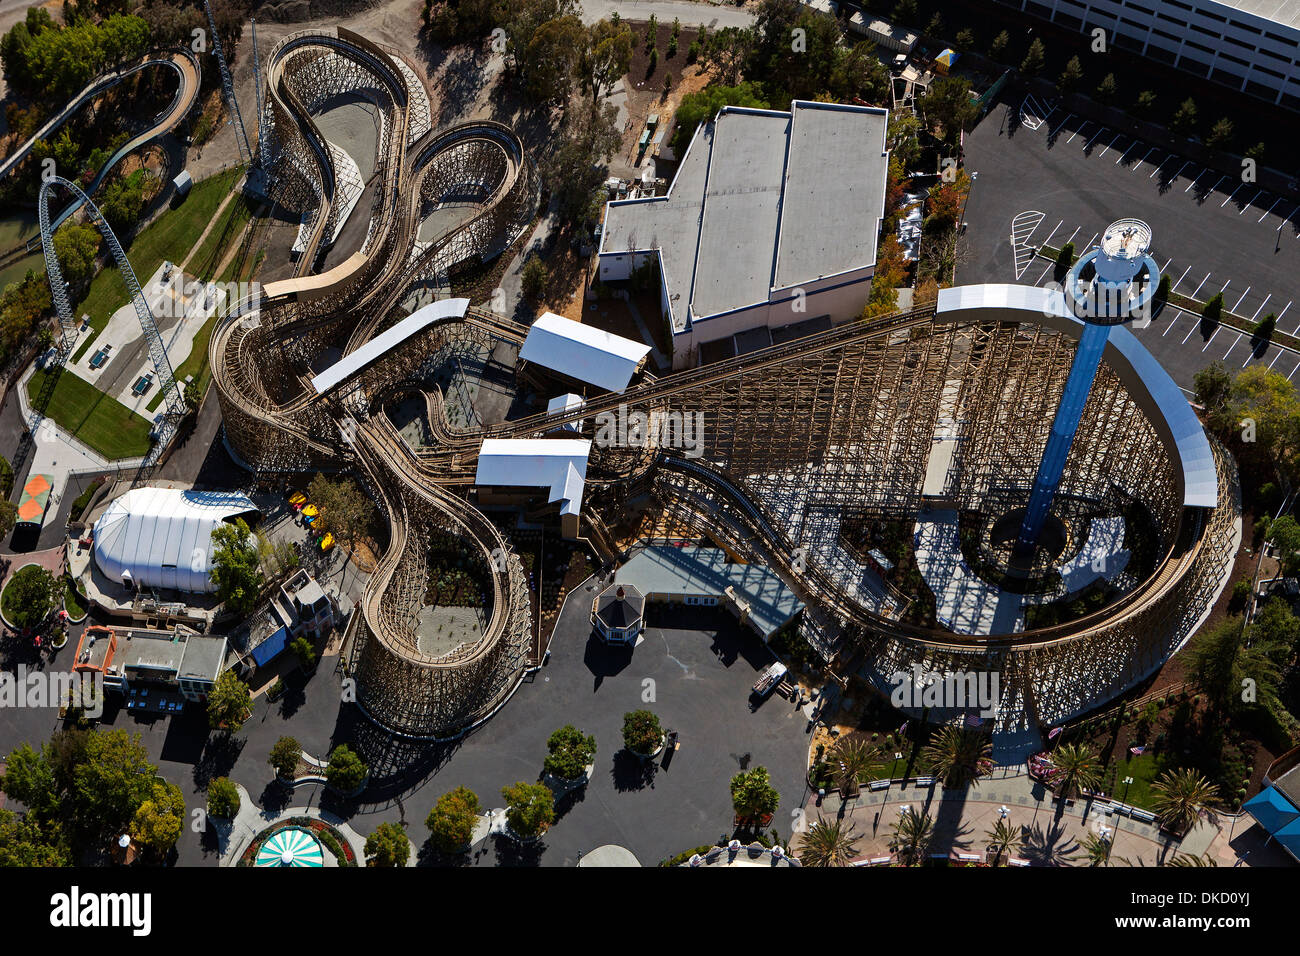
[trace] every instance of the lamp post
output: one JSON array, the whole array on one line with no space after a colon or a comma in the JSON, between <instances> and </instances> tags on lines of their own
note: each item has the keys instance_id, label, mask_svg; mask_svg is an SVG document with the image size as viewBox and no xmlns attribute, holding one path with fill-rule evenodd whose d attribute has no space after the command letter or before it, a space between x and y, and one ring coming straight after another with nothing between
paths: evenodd
<instances>
[{"instance_id":1,"label":"lamp post","mask_svg":"<svg viewBox=\"0 0 1300 956\"><path fill-rule=\"evenodd\" d=\"M1126 776L1122 781L1125 787L1123 803L1127 806L1127 795L1130 787L1134 781L1131 776ZM1106 859L1108 864L1118 833L1118 822L1114 830L1115 838L1110 840L1107 852ZM1102 829L1103 831L1106 829L1103 825Z\"/></svg>"}]
</instances>

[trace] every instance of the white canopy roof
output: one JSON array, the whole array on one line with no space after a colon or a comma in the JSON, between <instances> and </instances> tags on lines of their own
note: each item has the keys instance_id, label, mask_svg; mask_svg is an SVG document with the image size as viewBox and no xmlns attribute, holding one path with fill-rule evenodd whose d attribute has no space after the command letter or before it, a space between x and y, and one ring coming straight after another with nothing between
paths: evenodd
<instances>
[{"instance_id":1,"label":"white canopy roof","mask_svg":"<svg viewBox=\"0 0 1300 956\"><path fill-rule=\"evenodd\" d=\"M578 514L581 508L588 457L591 441L584 439L484 439L477 463L476 484L488 486L519 487L544 487L549 489L549 502L562 501L560 514Z\"/></svg>"},{"instance_id":2,"label":"white canopy roof","mask_svg":"<svg viewBox=\"0 0 1300 956\"><path fill-rule=\"evenodd\" d=\"M470 301L466 298L454 298L434 302L418 310L372 339L313 378L311 383L318 394L323 394L346 380L429 325L447 319L463 319Z\"/></svg>"},{"instance_id":3,"label":"white canopy roof","mask_svg":"<svg viewBox=\"0 0 1300 956\"><path fill-rule=\"evenodd\" d=\"M246 495L232 492L184 490L148 487L133 489L112 502L94 525L94 555L101 572L117 583L127 574L136 586L194 592L210 592L216 589L208 573L212 563L211 531L226 519L258 509Z\"/></svg>"},{"instance_id":4,"label":"white canopy roof","mask_svg":"<svg viewBox=\"0 0 1300 956\"><path fill-rule=\"evenodd\" d=\"M518 356L522 359L561 373L573 379L593 384L612 392L622 392L650 350L649 346L546 311L533 323Z\"/></svg>"}]
</instances>

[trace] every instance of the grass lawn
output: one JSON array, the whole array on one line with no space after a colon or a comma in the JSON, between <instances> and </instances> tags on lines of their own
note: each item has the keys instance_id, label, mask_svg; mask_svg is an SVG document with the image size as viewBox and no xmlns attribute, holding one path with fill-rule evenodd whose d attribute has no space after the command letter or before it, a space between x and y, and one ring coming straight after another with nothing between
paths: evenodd
<instances>
[{"instance_id":1,"label":"grass lawn","mask_svg":"<svg viewBox=\"0 0 1300 956\"><path fill-rule=\"evenodd\" d=\"M75 584L69 576L65 575L62 579L62 583L65 589L65 608L73 619L84 617L87 612L87 600L79 593Z\"/></svg>"},{"instance_id":2,"label":"grass lawn","mask_svg":"<svg viewBox=\"0 0 1300 956\"><path fill-rule=\"evenodd\" d=\"M109 460L144 456L149 450L151 425L147 420L70 372L65 371L59 377L46 412L60 427ZM28 384L29 401L35 402L45 382L46 371L37 368Z\"/></svg>"},{"instance_id":3,"label":"grass lawn","mask_svg":"<svg viewBox=\"0 0 1300 956\"><path fill-rule=\"evenodd\" d=\"M220 203L231 191L243 172L241 166L195 184L187 198L177 207L166 212L136 236L127 252L127 257L139 281L146 282L166 259L177 263L184 259L195 242L213 218ZM73 309L74 317L89 313L91 329L75 352L74 361L79 360L105 326L113 313L128 302L125 282L115 265L101 270L92 282L84 300Z\"/></svg>"},{"instance_id":4,"label":"grass lawn","mask_svg":"<svg viewBox=\"0 0 1300 956\"><path fill-rule=\"evenodd\" d=\"M195 335L190 353L184 362L174 370L174 376L178 389L183 389L186 376L191 374L194 378L195 395L201 396L205 393L211 378L211 372L208 360L208 344L220 314L214 312ZM164 394L160 388L146 406L149 412L156 411L163 402Z\"/></svg>"},{"instance_id":5,"label":"grass lawn","mask_svg":"<svg viewBox=\"0 0 1300 956\"><path fill-rule=\"evenodd\" d=\"M253 215L247 198L241 195L233 198L191 260L187 272L205 281L215 278L216 269L234 241L240 237L244 228Z\"/></svg>"},{"instance_id":6,"label":"grass lawn","mask_svg":"<svg viewBox=\"0 0 1300 956\"><path fill-rule=\"evenodd\" d=\"M1156 778L1169 767L1163 756L1154 756L1148 753L1137 757L1126 753L1126 759L1115 761L1107 770L1115 770L1115 784L1111 796L1128 804L1146 809L1153 809L1151 785ZM1130 775L1133 779L1133 784L1127 787L1122 781Z\"/></svg>"}]
</instances>

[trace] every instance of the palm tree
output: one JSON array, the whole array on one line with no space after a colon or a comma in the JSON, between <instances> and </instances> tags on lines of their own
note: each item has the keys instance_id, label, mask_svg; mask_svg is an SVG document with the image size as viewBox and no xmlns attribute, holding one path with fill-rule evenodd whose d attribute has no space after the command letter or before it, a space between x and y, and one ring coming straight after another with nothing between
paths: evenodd
<instances>
[{"instance_id":1,"label":"palm tree","mask_svg":"<svg viewBox=\"0 0 1300 956\"><path fill-rule=\"evenodd\" d=\"M1172 867L1218 867L1217 862L1209 856L1208 851L1203 855L1197 856L1185 853L1180 853L1171 858L1166 865Z\"/></svg>"},{"instance_id":2,"label":"palm tree","mask_svg":"<svg viewBox=\"0 0 1300 956\"><path fill-rule=\"evenodd\" d=\"M1156 779L1151 788L1154 794L1153 807L1160 825L1176 833L1184 834L1204 816L1214 820L1214 810L1218 805L1220 797L1218 787L1192 769L1180 769L1166 772Z\"/></svg>"},{"instance_id":3,"label":"palm tree","mask_svg":"<svg viewBox=\"0 0 1300 956\"><path fill-rule=\"evenodd\" d=\"M1087 858L1089 867L1096 867L1109 865L1109 856L1111 848L1110 842L1101 838L1098 834L1089 833L1080 845Z\"/></svg>"},{"instance_id":4,"label":"palm tree","mask_svg":"<svg viewBox=\"0 0 1300 956\"><path fill-rule=\"evenodd\" d=\"M944 727L933 741L924 747L922 757L931 772L940 777L945 788L954 789L962 788L991 773L995 765L991 758L992 749L990 738L984 733L967 728Z\"/></svg>"},{"instance_id":5,"label":"palm tree","mask_svg":"<svg viewBox=\"0 0 1300 956\"><path fill-rule=\"evenodd\" d=\"M909 807L906 811L902 812L898 821L893 825L889 845L890 851L898 854L900 860L905 866L917 865L926 857L935 838L933 823L929 814L918 814L915 809Z\"/></svg>"},{"instance_id":6,"label":"palm tree","mask_svg":"<svg viewBox=\"0 0 1300 956\"><path fill-rule=\"evenodd\" d=\"M996 866L1000 863L1004 855L1009 855L1019 848L1021 841L1021 836L1019 830L1011 825L1006 819L999 819L991 830L986 831L986 844L989 851L993 854L991 863Z\"/></svg>"},{"instance_id":7,"label":"palm tree","mask_svg":"<svg viewBox=\"0 0 1300 956\"><path fill-rule=\"evenodd\" d=\"M829 754L829 758L834 768L834 779L843 797L855 796L858 791L858 785L863 778L868 778L884 764L883 752L880 747L861 734L854 734L841 739L835 745Z\"/></svg>"},{"instance_id":8,"label":"palm tree","mask_svg":"<svg viewBox=\"0 0 1300 956\"><path fill-rule=\"evenodd\" d=\"M843 819L838 818L832 821L819 820L800 836L798 858L804 866L821 867L845 867L855 854L857 837L851 822L846 829Z\"/></svg>"},{"instance_id":9,"label":"palm tree","mask_svg":"<svg viewBox=\"0 0 1300 956\"><path fill-rule=\"evenodd\" d=\"M1095 789L1101 780L1102 767L1098 757L1087 744L1062 744L1052 753L1051 760L1056 769L1051 779L1056 785L1061 799L1066 799L1085 789Z\"/></svg>"}]
</instances>

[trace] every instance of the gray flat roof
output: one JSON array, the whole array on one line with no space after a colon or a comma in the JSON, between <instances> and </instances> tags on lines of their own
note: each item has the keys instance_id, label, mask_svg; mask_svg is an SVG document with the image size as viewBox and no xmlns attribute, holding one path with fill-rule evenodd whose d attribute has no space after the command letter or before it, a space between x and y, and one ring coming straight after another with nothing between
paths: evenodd
<instances>
[{"instance_id":1,"label":"gray flat roof","mask_svg":"<svg viewBox=\"0 0 1300 956\"><path fill-rule=\"evenodd\" d=\"M1300 28L1300 0L1219 0L1215 2L1193 3L1198 9L1224 7L1250 14L1263 19L1295 28Z\"/></svg>"},{"instance_id":2,"label":"gray flat roof","mask_svg":"<svg viewBox=\"0 0 1300 956\"><path fill-rule=\"evenodd\" d=\"M803 604L777 574L763 565L731 563L721 549L693 546L649 545L638 552L616 572L615 582L637 588L642 594L698 595L720 597L730 585L749 605L750 619L766 639L802 608Z\"/></svg>"},{"instance_id":3,"label":"gray flat roof","mask_svg":"<svg viewBox=\"0 0 1300 956\"><path fill-rule=\"evenodd\" d=\"M768 301L769 291L875 264L877 231L883 210L888 158L885 149L888 113L877 108L795 101L788 112L725 107L713 122L699 126L666 197L609 202L600 251L602 257L658 250L675 332L685 330L688 313L699 319Z\"/></svg>"}]
</instances>

